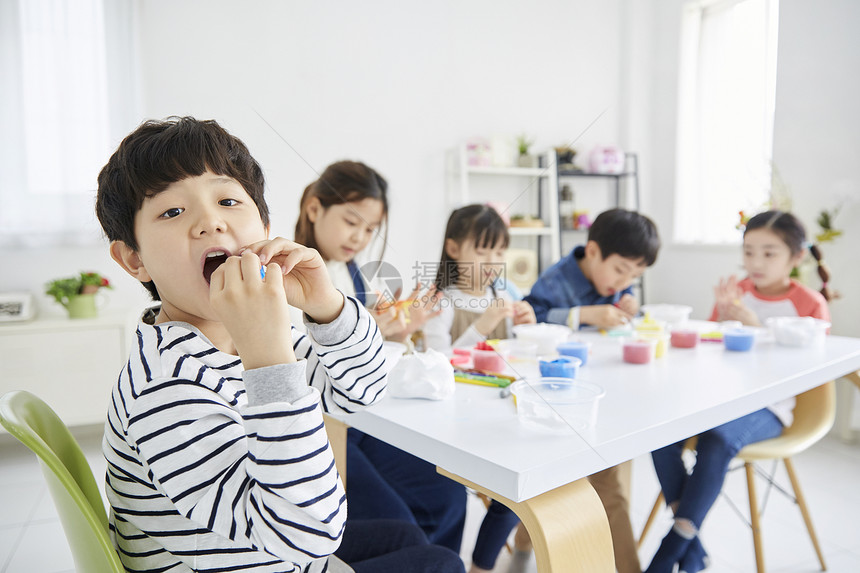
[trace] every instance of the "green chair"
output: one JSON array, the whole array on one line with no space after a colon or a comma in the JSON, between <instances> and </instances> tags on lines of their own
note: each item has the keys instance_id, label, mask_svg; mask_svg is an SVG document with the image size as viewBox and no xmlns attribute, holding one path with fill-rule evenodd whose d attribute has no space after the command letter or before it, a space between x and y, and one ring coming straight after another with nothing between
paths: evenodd
<instances>
[{"instance_id":1,"label":"green chair","mask_svg":"<svg viewBox=\"0 0 860 573\"><path fill-rule=\"evenodd\" d=\"M36 396L26 391L12 391L0 397L0 422L5 429L37 455L72 552L77 571L92 573L126 573L109 537L107 515L91 469L77 442L62 421L48 405Z\"/></svg>"}]
</instances>

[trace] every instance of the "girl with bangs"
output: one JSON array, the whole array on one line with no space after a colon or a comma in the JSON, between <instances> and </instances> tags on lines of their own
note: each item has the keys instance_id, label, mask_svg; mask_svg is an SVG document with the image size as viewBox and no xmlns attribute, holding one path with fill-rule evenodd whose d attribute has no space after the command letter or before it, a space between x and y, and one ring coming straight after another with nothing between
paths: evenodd
<instances>
[{"instance_id":1,"label":"girl with bangs","mask_svg":"<svg viewBox=\"0 0 860 573\"><path fill-rule=\"evenodd\" d=\"M448 220L435 286L442 295L440 303L441 313L426 323L423 330L426 347L450 354L453 347L472 347L483 340L510 338L512 324L535 323L535 314L529 303L517 300L506 288L504 278L504 261L510 238L507 227L500 215L491 206L474 204L455 210Z\"/></svg>"},{"instance_id":2,"label":"girl with bangs","mask_svg":"<svg viewBox=\"0 0 860 573\"><path fill-rule=\"evenodd\" d=\"M510 238L507 226L497 211L488 205L471 204L456 210L449 216L435 286L440 295L440 314L429 320L423 330L426 347L450 354L453 348L470 348L485 340L511 338L511 325L537 322L534 311L528 302L516 300L517 296L507 290L504 278L504 261ZM510 533L520 521L510 509L498 502L491 501L475 542L470 573L481 573L493 570L498 556ZM531 553L531 544L527 534L521 527L515 538L515 547L509 567L509 573L518 573L525 570Z\"/></svg>"}]
</instances>

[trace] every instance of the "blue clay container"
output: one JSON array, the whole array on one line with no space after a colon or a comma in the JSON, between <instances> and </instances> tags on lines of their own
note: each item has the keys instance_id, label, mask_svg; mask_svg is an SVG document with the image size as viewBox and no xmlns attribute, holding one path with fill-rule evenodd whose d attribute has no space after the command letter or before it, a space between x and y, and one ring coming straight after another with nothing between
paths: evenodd
<instances>
[{"instance_id":1,"label":"blue clay container","mask_svg":"<svg viewBox=\"0 0 860 573\"><path fill-rule=\"evenodd\" d=\"M551 359L540 359L539 365L541 376L545 377L576 378L581 363L581 359L571 356L561 356Z\"/></svg>"},{"instance_id":2,"label":"blue clay container","mask_svg":"<svg viewBox=\"0 0 860 573\"><path fill-rule=\"evenodd\" d=\"M732 351L748 351L752 348L755 336L752 330L744 328L736 328L728 330L723 333L723 340L726 349Z\"/></svg>"},{"instance_id":3,"label":"blue clay container","mask_svg":"<svg viewBox=\"0 0 860 573\"><path fill-rule=\"evenodd\" d=\"M577 341L568 341L562 343L557 346L557 352L564 356L572 356L580 359L582 366L586 365L590 348L590 343Z\"/></svg>"}]
</instances>

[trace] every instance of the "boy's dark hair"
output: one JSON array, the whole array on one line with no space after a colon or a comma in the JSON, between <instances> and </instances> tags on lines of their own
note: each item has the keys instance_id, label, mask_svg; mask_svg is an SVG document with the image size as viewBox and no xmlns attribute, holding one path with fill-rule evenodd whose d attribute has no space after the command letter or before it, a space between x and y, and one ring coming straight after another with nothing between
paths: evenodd
<instances>
[{"instance_id":1,"label":"boy's dark hair","mask_svg":"<svg viewBox=\"0 0 860 573\"><path fill-rule=\"evenodd\" d=\"M269 226L269 210L264 198L264 178L262 170L242 141L230 134L215 121L173 116L163 120L147 120L125 137L99 174L96 212L101 225L109 241L121 241L136 251L139 247L135 237L134 220L145 199L164 191L170 184L202 174L207 171L232 178L239 182L257 206L264 226ZM161 300L152 281L143 284L156 300Z\"/></svg>"},{"instance_id":2,"label":"boy's dark hair","mask_svg":"<svg viewBox=\"0 0 860 573\"><path fill-rule=\"evenodd\" d=\"M476 248L492 248L501 241L504 248L508 247L510 240L510 235L506 224L497 211L491 206L479 204L472 204L460 208L452 212L447 223L440 262L435 281L435 286L440 290L458 282L458 267L457 262L449 257L445 245L448 238L459 244L472 239Z\"/></svg>"},{"instance_id":3,"label":"boy's dark hair","mask_svg":"<svg viewBox=\"0 0 860 573\"><path fill-rule=\"evenodd\" d=\"M661 243L655 224L647 217L639 213L619 208L615 208L602 212L597 216L589 230L588 240L593 241L599 246L603 260L613 254L617 254L625 258L636 260L642 259L648 267L655 263Z\"/></svg>"},{"instance_id":4,"label":"boy's dark hair","mask_svg":"<svg viewBox=\"0 0 860 573\"><path fill-rule=\"evenodd\" d=\"M312 198L316 197L324 209L336 205L361 201L365 199L373 199L381 201L383 208L383 223L388 217L387 182L377 171L363 163L345 160L333 163L327 167L318 179L305 188L300 201L300 213L296 224L294 238L295 242L319 250L314 234L314 224L308 216L308 205ZM387 224L383 236L383 249L379 256L381 261L387 239Z\"/></svg>"}]
</instances>

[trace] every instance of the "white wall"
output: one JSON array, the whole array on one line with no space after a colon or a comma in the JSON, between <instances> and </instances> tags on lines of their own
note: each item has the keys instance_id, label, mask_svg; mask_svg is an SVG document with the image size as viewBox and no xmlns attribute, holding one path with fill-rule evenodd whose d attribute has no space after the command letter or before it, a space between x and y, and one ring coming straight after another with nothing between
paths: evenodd
<instances>
[{"instance_id":1,"label":"white wall","mask_svg":"<svg viewBox=\"0 0 860 573\"><path fill-rule=\"evenodd\" d=\"M845 297L830 303L834 333L860 337L860 257L857 248L860 243L860 175L857 168L860 155L860 50L856 33L860 25L860 3L853 0L831 0L812 2L801 0L781 0L778 75L774 145L774 161L794 200L793 210L802 218L808 229L818 229L815 220L820 210L833 208L842 197L850 197L853 201L845 206L836 219L837 226L845 233L835 241L821 246L832 272L832 283ZM816 286L821 283L816 276L811 283Z\"/></svg>"},{"instance_id":2,"label":"white wall","mask_svg":"<svg viewBox=\"0 0 860 573\"><path fill-rule=\"evenodd\" d=\"M852 70L860 69L860 57L855 32L860 22L860 4L851 0L782 0L780 5L777 93L774 141L774 160L794 200L794 210L803 220L811 236L818 230L815 219L820 209L834 207L836 191L854 195L855 202L845 207L836 221L846 233L835 242L822 247L834 276L832 284L847 296L831 304L834 334L860 336L860 302L856 287L860 282L860 261L856 249L860 227L860 176L855 168L860 151L860 79ZM666 244L653 270L647 274L648 297L651 301L684 302L694 307L694 317L706 318L712 306L712 287L721 276L740 271L741 256L740 247L676 245L670 236L674 207L675 145L679 32L682 0L651 0L650 6L652 34L640 34L638 50L651 50L651 75L638 81L651 91L649 113L631 113L632 131L651 134L640 147L648 151L646 166L651 191L649 208L657 222ZM808 283L816 289L821 285L817 279Z\"/></svg>"},{"instance_id":3,"label":"white wall","mask_svg":"<svg viewBox=\"0 0 860 573\"><path fill-rule=\"evenodd\" d=\"M607 112L582 139L583 145L617 141L619 118L620 2L462 3L453 0L421 4L396 2L340 3L336 11L327 3L150 1L141 4L140 18L146 115L157 117L177 113L216 118L246 142L266 171L275 232L291 238L301 192L330 162L346 158L362 160L379 170L390 181L391 227L386 256L407 278L415 261L438 261L448 208L445 204L444 152L470 136L527 133L538 137L538 149L568 142L602 111ZM258 117L258 111L296 151Z\"/></svg>"},{"instance_id":4,"label":"white wall","mask_svg":"<svg viewBox=\"0 0 860 573\"><path fill-rule=\"evenodd\" d=\"M414 261L437 261L448 208L444 203L444 151L469 136L528 133L538 137L536 148L547 148L570 140L603 111L601 119L574 145L583 152L598 143L617 143L640 153L643 210L656 219L666 246L647 278L647 299L692 304L695 317L706 317L712 303L711 287L720 276L739 270L740 248L679 246L672 243L678 44L681 0L550 1L515 3L445 1L405 7L397 2L377 2L370 5L313 3L148 0L137 5L144 118L180 114L216 118L248 144L266 172L274 233L292 237L300 192L330 162L344 158L362 159L379 170L391 183L391 233L386 255L408 279ZM851 0L782 0L775 159L811 229L815 211L832 205L828 196L835 189L858 190L852 159L858 156L858 50L851 44L860 6ZM107 256L105 246L0 252L0 291L29 290L40 294L44 281L88 268L107 273L117 284L110 304L139 306L146 296ZM824 250L834 272L834 285L849 296L834 304L836 333L860 335L858 298L850 287L858 284L857 256L858 204L847 207L837 220L847 234ZM297 152L293 152L256 113L271 123Z\"/></svg>"},{"instance_id":5,"label":"white wall","mask_svg":"<svg viewBox=\"0 0 860 573\"><path fill-rule=\"evenodd\" d=\"M391 230L386 255L407 277L415 261L437 261L448 211L442 200L445 186L444 152L468 137L528 133L538 138L537 149L568 142L603 111L605 115L575 144L579 149L619 141L619 103L621 2L543 1L530 4L450 1L406 5L398 2L354 3L312 3L149 0L138 4L143 118L185 114L216 119L245 142L266 171L274 232L291 238L301 191L332 161L347 158L363 160L378 169L390 182ZM50 250L34 253L0 253L0 267L15 270L0 277L0 291L25 288L38 292L46 279L75 271L84 264L117 277L120 271L98 249ZM124 282L112 298L119 303L135 299L140 289ZM273 125L277 134L257 114Z\"/></svg>"},{"instance_id":6,"label":"white wall","mask_svg":"<svg viewBox=\"0 0 860 573\"><path fill-rule=\"evenodd\" d=\"M265 169L274 233L292 237L300 193L331 161L347 158L363 160L379 170L390 182L391 227L386 256L407 278L415 261L437 261L448 211L444 203L444 151L470 136L515 135L524 131L537 137L537 149L568 142L603 111L605 115L575 144L579 149L619 141L619 104L621 0L603 2L548 0L533 3L459 2L452 0L422 4L394 2L356 3L290 3L271 0L243 3L220 0L151 0L137 4L143 111L141 118L187 115L216 119L245 142ZM122 277L103 246L0 253L0 291L24 289L40 293L46 280L91 268L107 273L119 286L111 295L111 305L139 304L146 299L137 284ZM61 311L44 297L42 305ZM258 113L274 126L276 133L262 121Z\"/></svg>"}]
</instances>

